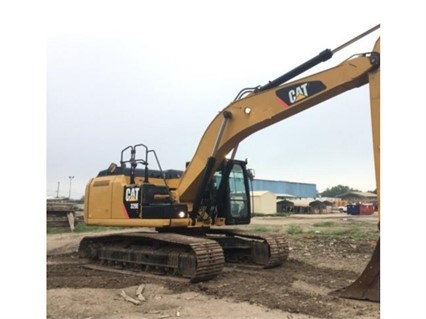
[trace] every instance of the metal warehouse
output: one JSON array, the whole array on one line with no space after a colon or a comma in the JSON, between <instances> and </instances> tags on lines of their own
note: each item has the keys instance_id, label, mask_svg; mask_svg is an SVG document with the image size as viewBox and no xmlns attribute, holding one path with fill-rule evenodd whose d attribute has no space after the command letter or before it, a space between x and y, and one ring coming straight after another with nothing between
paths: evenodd
<instances>
[{"instance_id":1,"label":"metal warehouse","mask_svg":"<svg viewBox=\"0 0 426 319\"><path fill-rule=\"evenodd\" d=\"M253 191L269 191L275 194L287 194L292 195L299 198L316 198L316 184L304 183L293 182L283 181L267 180L261 179L254 179L252 182Z\"/></svg>"}]
</instances>

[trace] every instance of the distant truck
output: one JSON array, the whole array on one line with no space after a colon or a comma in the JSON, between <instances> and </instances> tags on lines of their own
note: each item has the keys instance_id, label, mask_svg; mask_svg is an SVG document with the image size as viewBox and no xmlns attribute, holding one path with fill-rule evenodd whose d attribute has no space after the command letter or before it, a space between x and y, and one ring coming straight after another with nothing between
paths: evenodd
<instances>
[{"instance_id":1,"label":"distant truck","mask_svg":"<svg viewBox=\"0 0 426 319\"><path fill-rule=\"evenodd\" d=\"M338 209L340 212L347 212L347 205L345 206L339 206Z\"/></svg>"}]
</instances>

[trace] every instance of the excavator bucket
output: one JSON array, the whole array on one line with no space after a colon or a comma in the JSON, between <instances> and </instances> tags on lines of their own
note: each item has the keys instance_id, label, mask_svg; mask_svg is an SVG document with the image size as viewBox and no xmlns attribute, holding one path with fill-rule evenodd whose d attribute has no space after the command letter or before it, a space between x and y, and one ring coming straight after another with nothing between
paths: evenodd
<instances>
[{"instance_id":1,"label":"excavator bucket","mask_svg":"<svg viewBox=\"0 0 426 319\"><path fill-rule=\"evenodd\" d=\"M364 270L357 280L347 287L340 290L336 291L340 297L344 298L362 300L368 300L376 302L380 302L380 238L376 244L373 254L369 262Z\"/></svg>"}]
</instances>

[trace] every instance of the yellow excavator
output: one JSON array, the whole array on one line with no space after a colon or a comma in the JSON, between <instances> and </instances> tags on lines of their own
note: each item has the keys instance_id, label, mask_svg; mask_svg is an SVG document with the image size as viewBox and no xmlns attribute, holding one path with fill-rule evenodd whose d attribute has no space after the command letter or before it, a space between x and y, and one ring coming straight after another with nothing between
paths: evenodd
<instances>
[{"instance_id":1,"label":"yellow excavator","mask_svg":"<svg viewBox=\"0 0 426 319\"><path fill-rule=\"evenodd\" d=\"M379 151L380 87L380 37L371 51L355 54L337 65L324 71L295 80L302 73L331 58L333 54L379 28L379 24L333 50L327 49L316 56L267 84L241 90L234 100L217 115L207 128L192 159L183 171L162 169L155 151L142 144L128 146L122 150L119 164L113 163L88 182L85 191L84 220L87 225L147 227L142 231L115 232L109 235L84 237L79 246L79 255L102 264L127 267L188 278L192 282L208 280L220 274L225 263L248 263L266 268L282 265L290 252L284 234L260 234L239 229L237 225L248 225L251 219L250 180L253 176L245 161L234 159L240 142L250 135L349 90L369 84L374 154L378 199L380 196L380 155ZM361 276L351 285L340 291L341 297L379 301L380 253L380 244L378 239L373 256ZM158 168L154 170L148 166L153 162Z\"/></svg>"}]
</instances>

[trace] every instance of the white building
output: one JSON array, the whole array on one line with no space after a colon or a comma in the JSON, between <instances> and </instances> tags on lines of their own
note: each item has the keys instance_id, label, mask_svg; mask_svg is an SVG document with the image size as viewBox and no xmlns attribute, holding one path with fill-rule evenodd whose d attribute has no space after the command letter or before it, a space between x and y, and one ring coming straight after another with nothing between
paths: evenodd
<instances>
[{"instance_id":1,"label":"white building","mask_svg":"<svg viewBox=\"0 0 426 319\"><path fill-rule=\"evenodd\" d=\"M276 195L273 193L269 191L252 191L251 195L252 199L252 206L253 204L252 210L254 213L263 214L275 214L277 210L276 201Z\"/></svg>"}]
</instances>

